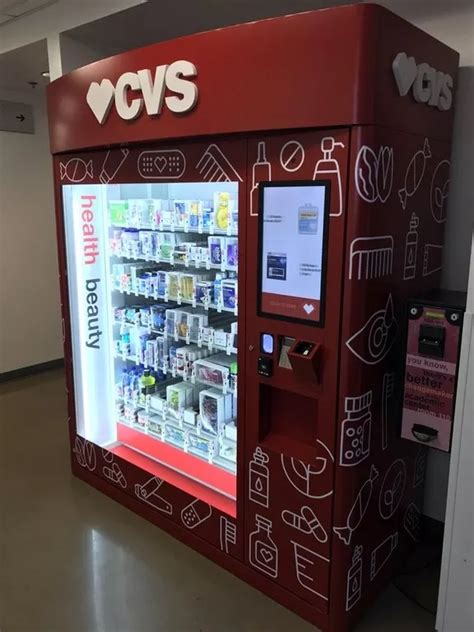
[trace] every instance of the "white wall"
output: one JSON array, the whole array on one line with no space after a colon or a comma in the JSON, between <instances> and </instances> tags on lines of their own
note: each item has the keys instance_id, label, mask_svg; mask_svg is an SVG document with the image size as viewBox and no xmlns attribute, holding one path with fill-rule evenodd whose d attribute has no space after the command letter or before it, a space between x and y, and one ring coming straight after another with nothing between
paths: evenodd
<instances>
[{"instance_id":1,"label":"white wall","mask_svg":"<svg viewBox=\"0 0 474 632\"><path fill-rule=\"evenodd\" d=\"M0 286L0 373L9 371L63 357L61 326L53 190L52 166L49 145L44 91L32 93L14 93L2 91L0 98L26 103L32 103L34 110L35 134L23 134L0 131L0 268L2 275Z\"/></svg>"}]
</instances>

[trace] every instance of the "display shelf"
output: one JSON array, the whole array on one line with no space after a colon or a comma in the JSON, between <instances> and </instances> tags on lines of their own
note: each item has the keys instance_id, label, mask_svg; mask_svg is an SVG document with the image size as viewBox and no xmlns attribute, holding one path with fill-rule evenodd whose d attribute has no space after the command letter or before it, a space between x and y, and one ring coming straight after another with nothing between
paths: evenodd
<instances>
[{"instance_id":1,"label":"display shelf","mask_svg":"<svg viewBox=\"0 0 474 632\"><path fill-rule=\"evenodd\" d=\"M167 467L196 481L216 491L230 499L236 499L236 474L210 463L196 455L185 452L181 449L174 446L125 423L118 421L117 426L117 439L125 445L151 457Z\"/></svg>"},{"instance_id":2,"label":"display shelf","mask_svg":"<svg viewBox=\"0 0 474 632\"><path fill-rule=\"evenodd\" d=\"M148 256L144 255L140 255L136 256L132 254L113 252L109 252L109 256L136 261L141 261L149 263L163 264L172 266L183 267L187 269L191 268L195 269L214 270L222 272L233 272L238 273L238 266L229 265L225 263L219 264L215 264L205 260L197 261L196 259L192 259L183 261L176 260L172 257L168 258L164 258L152 255Z\"/></svg>"},{"instance_id":3,"label":"display shelf","mask_svg":"<svg viewBox=\"0 0 474 632\"><path fill-rule=\"evenodd\" d=\"M186 347L194 344L201 348L202 347L207 348L211 351L222 351L228 353L226 355L237 354L237 347L233 346L232 343L223 345L217 344L211 339L210 343L202 340L202 336L195 337L191 337L167 333L151 328L147 325L135 324L114 320L112 325L129 328L129 330L142 331L144 330L159 337L166 337L176 341L182 341L186 343ZM224 332L227 338L236 335L229 332ZM211 327L207 327L204 329L215 331L217 331Z\"/></svg>"},{"instance_id":4,"label":"display shelf","mask_svg":"<svg viewBox=\"0 0 474 632\"><path fill-rule=\"evenodd\" d=\"M190 305L194 307L203 307L206 311L210 309L214 310L219 313L224 312L230 313L236 315L237 317L238 311L237 305L235 308L229 308L222 305L212 303L208 304L194 300L188 300L180 298L163 297L153 294L130 290L124 290L120 288L113 287L112 291L120 293L129 296L142 297L151 300L175 303L179 306L180 304Z\"/></svg>"},{"instance_id":5,"label":"display shelf","mask_svg":"<svg viewBox=\"0 0 474 632\"><path fill-rule=\"evenodd\" d=\"M205 227L201 226L195 227L183 226L179 226L175 224L169 224L153 225L149 223L112 223L109 225L113 228L131 230L148 230L160 232L166 232L190 234L195 234L238 237L238 229L230 226L228 229L220 229L213 226Z\"/></svg>"}]
</instances>

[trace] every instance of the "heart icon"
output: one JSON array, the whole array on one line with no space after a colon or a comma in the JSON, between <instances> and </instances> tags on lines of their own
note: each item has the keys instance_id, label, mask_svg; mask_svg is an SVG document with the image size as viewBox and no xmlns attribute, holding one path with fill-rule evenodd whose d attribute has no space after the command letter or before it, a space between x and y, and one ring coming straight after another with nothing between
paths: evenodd
<instances>
[{"instance_id":1,"label":"heart icon","mask_svg":"<svg viewBox=\"0 0 474 632\"><path fill-rule=\"evenodd\" d=\"M87 102L98 122L102 125L105 121L108 115L113 102L115 89L112 83L109 79L103 79L100 83L92 82L89 87L86 97Z\"/></svg>"},{"instance_id":2,"label":"heart icon","mask_svg":"<svg viewBox=\"0 0 474 632\"><path fill-rule=\"evenodd\" d=\"M165 156L157 156L155 159L154 163L156 168L160 174L163 172L167 164L167 160Z\"/></svg>"},{"instance_id":3,"label":"heart icon","mask_svg":"<svg viewBox=\"0 0 474 632\"><path fill-rule=\"evenodd\" d=\"M309 315L313 312L315 308L314 307L312 304L305 304L303 307L304 311Z\"/></svg>"},{"instance_id":4,"label":"heart icon","mask_svg":"<svg viewBox=\"0 0 474 632\"><path fill-rule=\"evenodd\" d=\"M393 71L399 92L401 96L405 96L412 86L416 78L418 69L417 70L417 65L414 57L408 57L405 52L399 52L393 61L392 66Z\"/></svg>"},{"instance_id":5,"label":"heart icon","mask_svg":"<svg viewBox=\"0 0 474 632\"><path fill-rule=\"evenodd\" d=\"M260 553L261 557L266 564L267 564L273 559L274 555L273 551L269 549L262 547L260 551Z\"/></svg>"}]
</instances>

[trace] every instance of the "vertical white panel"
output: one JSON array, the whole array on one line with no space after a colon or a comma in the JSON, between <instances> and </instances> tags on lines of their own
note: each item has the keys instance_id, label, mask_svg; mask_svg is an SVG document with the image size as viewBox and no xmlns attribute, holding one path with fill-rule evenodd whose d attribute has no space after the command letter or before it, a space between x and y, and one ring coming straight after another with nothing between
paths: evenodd
<instances>
[{"instance_id":1,"label":"vertical white panel","mask_svg":"<svg viewBox=\"0 0 474 632\"><path fill-rule=\"evenodd\" d=\"M94 443L102 444L114 440L116 431L113 421L113 395L111 370L110 314L107 267L107 234L105 225L106 209L105 187L101 185L69 185L64 188L64 204L71 325L77 425L78 433Z\"/></svg>"}]
</instances>

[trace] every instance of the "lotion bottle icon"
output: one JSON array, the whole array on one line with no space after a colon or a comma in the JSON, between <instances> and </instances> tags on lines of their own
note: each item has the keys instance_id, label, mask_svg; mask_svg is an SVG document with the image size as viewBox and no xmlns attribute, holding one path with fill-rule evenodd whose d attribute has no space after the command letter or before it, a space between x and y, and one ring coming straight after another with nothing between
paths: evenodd
<instances>
[{"instance_id":1,"label":"lotion bottle icon","mask_svg":"<svg viewBox=\"0 0 474 632\"><path fill-rule=\"evenodd\" d=\"M323 158L319 160L316 164L313 176L313 180L320 178L334 177L336 181L336 186L337 190L335 194L335 199L338 200L338 207L330 215L337 216L342 214L342 188L341 175L338 161L332 156L334 150L337 146L344 147L343 142L336 142L333 137L324 137L321 141L321 150L323 153Z\"/></svg>"},{"instance_id":2,"label":"lotion bottle icon","mask_svg":"<svg viewBox=\"0 0 474 632\"><path fill-rule=\"evenodd\" d=\"M258 184L262 181L271 181L271 165L266 158L266 148L265 141L258 141L257 160L252 167L252 186L250 194L250 215L257 215L258 201Z\"/></svg>"},{"instance_id":3,"label":"lotion bottle icon","mask_svg":"<svg viewBox=\"0 0 474 632\"><path fill-rule=\"evenodd\" d=\"M409 225L409 230L406 236L405 258L404 267L404 280L408 280L414 278L416 274L417 247L418 245L418 234L417 230L419 223L419 219L414 212L412 213Z\"/></svg>"},{"instance_id":4,"label":"lotion bottle icon","mask_svg":"<svg viewBox=\"0 0 474 632\"><path fill-rule=\"evenodd\" d=\"M254 502L264 507L268 508L269 504L269 470L266 464L269 460L268 455L263 452L260 447L256 447L253 457L249 464L249 499Z\"/></svg>"},{"instance_id":5,"label":"lotion bottle icon","mask_svg":"<svg viewBox=\"0 0 474 632\"><path fill-rule=\"evenodd\" d=\"M271 537L272 521L256 514L256 530L251 533L249 537L249 560L252 565L259 570L272 578L276 578L278 574L278 550L274 542Z\"/></svg>"}]
</instances>

